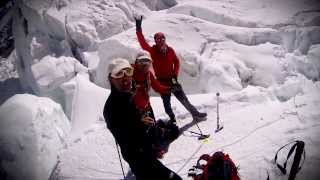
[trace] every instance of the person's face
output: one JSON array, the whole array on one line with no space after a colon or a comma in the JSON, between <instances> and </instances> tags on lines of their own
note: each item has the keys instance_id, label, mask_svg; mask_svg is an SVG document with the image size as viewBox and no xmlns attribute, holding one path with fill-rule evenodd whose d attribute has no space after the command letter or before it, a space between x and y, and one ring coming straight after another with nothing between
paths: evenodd
<instances>
[{"instance_id":1,"label":"person's face","mask_svg":"<svg viewBox=\"0 0 320 180\"><path fill-rule=\"evenodd\" d=\"M156 46L160 49L165 48L166 44L166 40L164 36L156 36L154 40L155 40Z\"/></svg>"},{"instance_id":2,"label":"person's face","mask_svg":"<svg viewBox=\"0 0 320 180\"><path fill-rule=\"evenodd\" d=\"M142 60L138 59L140 60L136 60L136 64L137 70L141 71L142 72L146 73L148 72L151 65L151 61L147 59L140 59Z\"/></svg>"},{"instance_id":3,"label":"person's face","mask_svg":"<svg viewBox=\"0 0 320 180\"><path fill-rule=\"evenodd\" d=\"M111 82L118 91L123 92L130 92L130 91L132 87L132 81L133 69L131 68L126 68L119 71L120 72L113 76L111 76Z\"/></svg>"}]
</instances>

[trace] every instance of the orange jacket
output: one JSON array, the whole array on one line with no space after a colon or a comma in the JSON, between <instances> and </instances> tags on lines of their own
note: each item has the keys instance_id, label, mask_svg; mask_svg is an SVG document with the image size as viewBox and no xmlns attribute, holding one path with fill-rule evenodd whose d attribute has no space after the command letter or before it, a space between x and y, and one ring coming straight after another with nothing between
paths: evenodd
<instances>
[{"instance_id":1,"label":"orange jacket","mask_svg":"<svg viewBox=\"0 0 320 180\"><path fill-rule=\"evenodd\" d=\"M133 64L134 70L133 78L136 84L136 88L134 97L133 98L134 102L138 108L138 109L142 111L147 109L150 105L149 96L149 92L151 86L156 92L157 92L161 94L165 94L170 92L170 88L167 86L161 85L155 78L152 72L148 70L147 74L137 70Z\"/></svg>"},{"instance_id":2,"label":"orange jacket","mask_svg":"<svg viewBox=\"0 0 320 180\"><path fill-rule=\"evenodd\" d=\"M159 81L163 82L164 81L171 81L172 78L177 77L179 72L180 64L178 57L177 57L175 52L172 48L168 46L168 50L166 54L161 53L154 44L152 48L146 41L142 33L142 31L138 31L136 32L139 43L142 48L143 49L149 52L153 61L153 66L155 74L155 75Z\"/></svg>"}]
</instances>

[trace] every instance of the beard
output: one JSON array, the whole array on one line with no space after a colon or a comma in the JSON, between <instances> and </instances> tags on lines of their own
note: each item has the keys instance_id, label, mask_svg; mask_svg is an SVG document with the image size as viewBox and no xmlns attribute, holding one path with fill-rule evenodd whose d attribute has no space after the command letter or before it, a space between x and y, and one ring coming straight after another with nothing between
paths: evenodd
<instances>
[{"instance_id":1,"label":"beard","mask_svg":"<svg viewBox=\"0 0 320 180\"><path fill-rule=\"evenodd\" d=\"M160 52L164 54L168 53L167 52L167 47L168 46L164 45L163 46L159 48Z\"/></svg>"}]
</instances>

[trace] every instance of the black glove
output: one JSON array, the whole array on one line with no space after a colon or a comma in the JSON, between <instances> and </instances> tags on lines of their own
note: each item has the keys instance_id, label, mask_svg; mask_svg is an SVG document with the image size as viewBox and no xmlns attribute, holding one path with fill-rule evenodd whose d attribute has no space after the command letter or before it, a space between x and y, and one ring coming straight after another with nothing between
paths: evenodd
<instances>
[{"instance_id":1,"label":"black glove","mask_svg":"<svg viewBox=\"0 0 320 180\"><path fill-rule=\"evenodd\" d=\"M158 120L156 123L156 127L158 128L157 137L156 141L157 140L161 142L161 144L165 142L171 143L173 141L179 137L180 133L179 127L175 124L170 122L165 122L162 120Z\"/></svg>"},{"instance_id":2,"label":"black glove","mask_svg":"<svg viewBox=\"0 0 320 180\"><path fill-rule=\"evenodd\" d=\"M170 123L168 123L165 133L165 136L164 134L166 141L167 139L170 143L171 142L178 138L180 134L180 131L178 126L174 124Z\"/></svg>"},{"instance_id":3,"label":"black glove","mask_svg":"<svg viewBox=\"0 0 320 180\"><path fill-rule=\"evenodd\" d=\"M141 27L143 17L141 15L140 19L136 18L135 17L136 25L136 31L141 31L142 28Z\"/></svg>"},{"instance_id":4,"label":"black glove","mask_svg":"<svg viewBox=\"0 0 320 180\"><path fill-rule=\"evenodd\" d=\"M171 82L173 85L178 84L178 81L176 76L174 76L171 78Z\"/></svg>"},{"instance_id":5,"label":"black glove","mask_svg":"<svg viewBox=\"0 0 320 180\"><path fill-rule=\"evenodd\" d=\"M179 91L181 89L181 85L178 83L177 78L178 77L173 77L171 80L172 86L171 87L171 91L174 92Z\"/></svg>"}]
</instances>

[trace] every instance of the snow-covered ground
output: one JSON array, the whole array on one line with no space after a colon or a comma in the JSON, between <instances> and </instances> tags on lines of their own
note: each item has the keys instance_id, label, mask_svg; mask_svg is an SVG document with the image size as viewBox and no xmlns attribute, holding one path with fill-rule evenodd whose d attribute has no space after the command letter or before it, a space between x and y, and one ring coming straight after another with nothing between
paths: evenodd
<instances>
[{"instance_id":1,"label":"snow-covered ground","mask_svg":"<svg viewBox=\"0 0 320 180\"><path fill-rule=\"evenodd\" d=\"M14 94L4 90L14 86L9 83L16 76L11 72L13 68L10 62L15 59L21 85L12 92L20 92L21 88L38 96L46 96L60 104L66 116L71 126L70 133L63 138L64 145L52 150L52 154L57 157L50 156L47 168L52 169L51 179L123 179L114 139L106 127L102 114L103 105L109 94L107 79L107 65L113 57L123 57L133 61L140 48L135 35L134 16L143 14L144 18L142 26L146 38L152 45L154 33L160 31L165 33L168 44L176 50L182 64L179 79L192 103L199 109L208 113L208 119L199 123L201 130L211 135L207 141L200 141L187 130L198 131L190 115L174 97L172 105L183 133L170 147L162 162L185 179L189 179L186 174L201 154L222 150L228 154L240 168L239 172L242 179L267 179L267 171L272 179L287 179L276 167L273 161L276 150L283 145L294 140L303 140L306 144L306 160L296 179L319 179L320 157L319 149L320 127L320 82L320 3L315 0L237 0L196 0L151 0L119 1L113 0L45 1L35 0L33 1L19 1L13 23L13 33L15 37L16 54L12 54L6 63L2 60L1 74L5 74L1 80L1 93L8 97ZM18 97L14 97L0 106L0 121L6 122L23 118L12 111L12 115L4 114L8 112L12 104L22 104ZM0 153L13 155L19 163L21 156L17 147L2 143L7 139L16 138L13 132L6 136L0 136ZM151 100L157 118L167 119L160 97L154 96ZM217 102L216 92L220 92L219 114L224 128L216 134ZM7 170L14 161L0 155L1 166ZM35 177L46 177L51 173L42 174L35 170ZM48 107L58 109L51 101L40 100L48 103ZM279 155L279 162L283 161L288 150ZM30 103L32 109L41 109L37 103ZM40 123L36 123L34 127L47 127ZM49 123L55 124L54 118L48 118ZM125 172L129 171L128 165L124 163ZM31 170L21 171L28 174ZM1 128L17 128L1 126ZM56 166L52 166L52 162L56 162ZM56 118L62 116L50 115Z\"/></svg>"},{"instance_id":2,"label":"snow-covered ground","mask_svg":"<svg viewBox=\"0 0 320 180\"><path fill-rule=\"evenodd\" d=\"M224 126L223 130L218 133L214 132L216 128L216 93L193 95L189 96L191 100L200 110L208 112L208 120L198 124L202 131L211 135L208 141L200 141L186 131L172 144L163 161L167 166L179 173L184 179L187 179L187 170L194 165L198 157L204 153L211 153L220 150L228 153L240 168L241 179L266 179L268 171L272 179L288 179L280 174L273 161L276 151L283 145L294 140L303 140L306 144L306 161L302 170L298 175L298 179L317 179L320 175L317 170L320 166L318 148L320 144L319 139L320 126L319 122L320 114L318 109L320 101L319 91L320 85L309 80L302 76L292 78L286 85L279 87L285 96L296 90L295 94L289 100L282 102L275 95L279 90L250 86L236 93L221 93L220 113L220 117ZM95 122L88 126L81 136L72 140L60 159L58 177L76 179L121 179L121 169L114 141L111 134L106 130L104 121L97 118ZM178 125L185 130L198 131L191 117L181 105L174 98L173 107L178 116ZM157 117L162 118L166 116L163 109L161 100L156 97L151 100ZM280 155L280 163L286 157L288 149ZM125 173L129 170L125 163ZM88 107L94 106L94 102L91 102Z\"/></svg>"}]
</instances>

